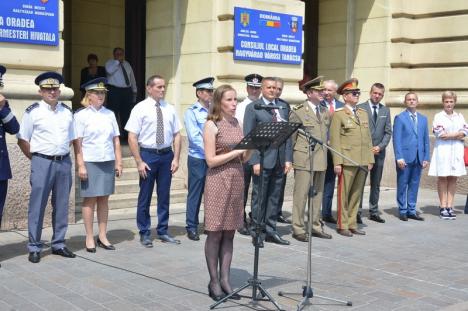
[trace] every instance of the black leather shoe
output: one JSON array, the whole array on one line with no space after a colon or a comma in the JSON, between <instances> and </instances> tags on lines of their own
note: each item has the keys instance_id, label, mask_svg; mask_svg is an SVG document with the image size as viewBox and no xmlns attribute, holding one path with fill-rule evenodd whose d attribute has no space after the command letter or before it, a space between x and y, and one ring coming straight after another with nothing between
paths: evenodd
<instances>
[{"instance_id":1,"label":"black leather shoe","mask_svg":"<svg viewBox=\"0 0 468 311\"><path fill-rule=\"evenodd\" d=\"M28 260L32 263L39 263L40 261L40 252L30 252L28 258Z\"/></svg>"},{"instance_id":2,"label":"black leather shoe","mask_svg":"<svg viewBox=\"0 0 468 311\"><path fill-rule=\"evenodd\" d=\"M399 219L403 221L408 221L408 217L405 215L401 215L400 214Z\"/></svg>"},{"instance_id":3,"label":"black leather shoe","mask_svg":"<svg viewBox=\"0 0 468 311\"><path fill-rule=\"evenodd\" d=\"M356 219L357 224L363 224L363 222L360 214L357 214Z\"/></svg>"},{"instance_id":4,"label":"black leather shoe","mask_svg":"<svg viewBox=\"0 0 468 311\"><path fill-rule=\"evenodd\" d=\"M114 244L113 246L112 244L106 245L100 241L99 237L97 240L97 244L98 246L107 250L115 250Z\"/></svg>"},{"instance_id":5,"label":"black leather shoe","mask_svg":"<svg viewBox=\"0 0 468 311\"><path fill-rule=\"evenodd\" d=\"M200 239L200 238L197 232L196 231L188 230L187 233L188 238L193 241L199 241Z\"/></svg>"},{"instance_id":6,"label":"black leather shoe","mask_svg":"<svg viewBox=\"0 0 468 311\"><path fill-rule=\"evenodd\" d=\"M237 230L241 235L251 235L250 231L247 224L244 223L244 226L242 228Z\"/></svg>"},{"instance_id":7,"label":"black leather shoe","mask_svg":"<svg viewBox=\"0 0 468 311\"><path fill-rule=\"evenodd\" d=\"M332 239L332 236L329 234L322 231L323 232L313 230L312 232L312 236L315 237L316 237L324 239Z\"/></svg>"},{"instance_id":8,"label":"black leather shoe","mask_svg":"<svg viewBox=\"0 0 468 311\"><path fill-rule=\"evenodd\" d=\"M365 231L358 229L349 229L349 230L352 234L359 235L365 235L366 233Z\"/></svg>"},{"instance_id":9,"label":"black leather shoe","mask_svg":"<svg viewBox=\"0 0 468 311\"><path fill-rule=\"evenodd\" d=\"M150 236L140 235L140 242L144 247L148 248L152 248L153 246L153 244Z\"/></svg>"},{"instance_id":10,"label":"black leather shoe","mask_svg":"<svg viewBox=\"0 0 468 311\"><path fill-rule=\"evenodd\" d=\"M86 247L86 251L90 253L96 253L96 247L90 248Z\"/></svg>"},{"instance_id":11,"label":"black leather shoe","mask_svg":"<svg viewBox=\"0 0 468 311\"><path fill-rule=\"evenodd\" d=\"M181 244L180 240L178 240L167 234L163 235L158 235L158 240L159 238L162 242L167 243L177 244Z\"/></svg>"},{"instance_id":12,"label":"black leather shoe","mask_svg":"<svg viewBox=\"0 0 468 311\"><path fill-rule=\"evenodd\" d=\"M281 245L290 245L290 242L286 240L281 238L278 234L279 233L274 233L276 234L268 235L266 236L265 240L266 242L270 242L275 243Z\"/></svg>"},{"instance_id":13,"label":"black leather shoe","mask_svg":"<svg viewBox=\"0 0 468 311\"><path fill-rule=\"evenodd\" d=\"M62 247L64 248L53 250L52 249L52 254L57 255L68 258L74 258L77 256L66 247Z\"/></svg>"},{"instance_id":14,"label":"black leather shoe","mask_svg":"<svg viewBox=\"0 0 468 311\"><path fill-rule=\"evenodd\" d=\"M410 219L421 221L424 221L424 218L416 214L414 215L408 215L407 218Z\"/></svg>"},{"instance_id":15,"label":"black leather shoe","mask_svg":"<svg viewBox=\"0 0 468 311\"><path fill-rule=\"evenodd\" d=\"M211 298L215 301L218 301L224 298L225 296L225 294L224 293L219 295L214 294L211 289L209 285L208 286L208 291L210 298Z\"/></svg>"},{"instance_id":16,"label":"black leather shoe","mask_svg":"<svg viewBox=\"0 0 468 311\"><path fill-rule=\"evenodd\" d=\"M380 217L380 216L376 214L374 215L370 215L369 218L370 220L380 223L385 223L385 220Z\"/></svg>"},{"instance_id":17,"label":"black leather shoe","mask_svg":"<svg viewBox=\"0 0 468 311\"><path fill-rule=\"evenodd\" d=\"M277 222L286 224L290 224L291 222L282 215L279 215L277 218Z\"/></svg>"},{"instance_id":18,"label":"black leather shoe","mask_svg":"<svg viewBox=\"0 0 468 311\"><path fill-rule=\"evenodd\" d=\"M337 222L337 220L332 216L326 216L328 217L323 217L322 219L324 222L336 224Z\"/></svg>"},{"instance_id":19,"label":"black leather shoe","mask_svg":"<svg viewBox=\"0 0 468 311\"><path fill-rule=\"evenodd\" d=\"M303 234L293 234L292 237L297 240L301 242L308 242L309 240L309 238L307 234L305 233L301 233Z\"/></svg>"}]
</instances>

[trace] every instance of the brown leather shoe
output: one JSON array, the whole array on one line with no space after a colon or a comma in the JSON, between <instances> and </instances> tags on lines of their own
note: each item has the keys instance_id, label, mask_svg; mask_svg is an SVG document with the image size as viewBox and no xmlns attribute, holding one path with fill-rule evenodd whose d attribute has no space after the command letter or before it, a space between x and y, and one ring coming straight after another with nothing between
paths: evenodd
<instances>
[{"instance_id":1,"label":"brown leather shoe","mask_svg":"<svg viewBox=\"0 0 468 311\"><path fill-rule=\"evenodd\" d=\"M331 239L332 237L331 235L322 231L321 233L321 231L317 231L313 230L312 232L312 236L324 239Z\"/></svg>"},{"instance_id":2,"label":"brown leather shoe","mask_svg":"<svg viewBox=\"0 0 468 311\"><path fill-rule=\"evenodd\" d=\"M358 229L349 229L350 232L357 235L365 235L366 233L365 231Z\"/></svg>"},{"instance_id":3,"label":"brown leather shoe","mask_svg":"<svg viewBox=\"0 0 468 311\"><path fill-rule=\"evenodd\" d=\"M309 238L307 234L303 233L301 234L293 234L292 237L297 240L303 242L308 242L309 240Z\"/></svg>"},{"instance_id":4,"label":"brown leather shoe","mask_svg":"<svg viewBox=\"0 0 468 311\"><path fill-rule=\"evenodd\" d=\"M337 233L344 236L348 237L352 237L353 235L350 230L344 229L337 229Z\"/></svg>"}]
</instances>

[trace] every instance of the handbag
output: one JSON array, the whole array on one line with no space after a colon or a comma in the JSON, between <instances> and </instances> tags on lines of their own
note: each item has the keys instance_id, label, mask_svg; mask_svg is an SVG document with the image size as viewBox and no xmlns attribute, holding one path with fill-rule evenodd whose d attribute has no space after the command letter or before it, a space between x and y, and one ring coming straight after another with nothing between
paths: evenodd
<instances>
[{"instance_id":1,"label":"handbag","mask_svg":"<svg viewBox=\"0 0 468 311\"><path fill-rule=\"evenodd\" d=\"M468 166L468 147L464 147L464 160L465 166Z\"/></svg>"}]
</instances>

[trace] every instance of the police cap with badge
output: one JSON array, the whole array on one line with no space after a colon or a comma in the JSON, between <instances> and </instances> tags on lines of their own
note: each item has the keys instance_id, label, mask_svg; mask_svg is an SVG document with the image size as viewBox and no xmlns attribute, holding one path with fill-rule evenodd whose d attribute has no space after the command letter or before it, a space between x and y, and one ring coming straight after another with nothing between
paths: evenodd
<instances>
[{"instance_id":1,"label":"police cap with badge","mask_svg":"<svg viewBox=\"0 0 468 311\"><path fill-rule=\"evenodd\" d=\"M214 88L213 83L215 79L212 77L208 77L203 79L202 79L194 83L193 82L193 87L197 88L195 89L198 90L213 90Z\"/></svg>"},{"instance_id":2,"label":"police cap with badge","mask_svg":"<svg viewBox=\"0 0 468 311\"><path fill-rule=\"evenodd\" d=\"M60 86L64 81L63 76L56 72L44 72L36 77L35 82L35 84L39 86L41 88L59 88Z\"/></svg>"},{"instance_id":3,"label":"police cap with badge","mask_svg":"<svg viewBox=\"0 0 468 311\"><path fill-rule=\"evenodd\" d=\"M107 87L106 89L107 79L103 77L99 77L92 80L88 81L84 83L80 86L80 89L84 89L86 91L108 91Z\"/></svg>"},{"instance_id":4,"label":"police cap with badge","mask_svg":"<svg viewBox=\"0 0 468 311\"><path fill-rule=\"evenodd\" d=\"M3 76L6 72L6 68L4 66L0 65L0 87L3 87L4 85L3 80Z\"/></svg>"},{"instance_id":5,"label":"police cap with badge","mask_svg":"<svg viewBox=\"0 0 468 311\"><path fill-rule=\"evenodd\" d=\"M263 79L263 78L261 75L254 73L246 76L245 76L244 80L245 80L248 86L255 87L261 87L261 83Z\"/></svg>"},{"instance_id":6,"label":"police cap with badge","mask_svg":"<svg viewBox=\"0 0 468 311\"><path fill-rule=\"evenodd\" d=\"M319 76L309 81L308 81L302 85L302 89L304 93L311 89L320 91L324 89L325 88L323 82L323 76Z\"/></svg>"},{"instance_id":7,"label":"police cap with badge","mask_svg":"<svg viewBox=\"0 0 468 311\"><path fill-rule=\"evenodd\" d=\"M341 95L351 92L359 92L360 90L358 86L358 79L354 78L352 78L342 83L337 90L337 92L340 96Z\"/></svg>"}]
</instances>

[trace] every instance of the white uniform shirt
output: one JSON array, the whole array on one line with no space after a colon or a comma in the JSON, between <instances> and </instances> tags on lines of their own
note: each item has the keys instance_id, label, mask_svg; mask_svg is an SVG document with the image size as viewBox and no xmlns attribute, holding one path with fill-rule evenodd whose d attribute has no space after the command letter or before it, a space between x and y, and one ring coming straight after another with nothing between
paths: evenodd
<instances>
[{"instance_id":1,"label":"white uniform shirt","mask_svg":"<svg viewBox=\"0 0 468 311\"><path fill-rule=\"evenodd\" d=\"M73 115L70 109L66 107L63 103L58 103L54 112L50 105L43 101L29 107L24 114L21 123L17 138L30 142L30 153L39 153L51 156L55 156L68 154L70 149L70 142L76 138L73 123Z\"/></svg>"},{"instance_id":2,"label":"white uniform shirt","mask_svg":"<svg viewBox=\"0 0 468 311\"><path fill-rule=\"evenodd\" d=\"M249 97L246 97L242 102L237 105L235 115L239 123L242 129L244 117L246 106L252 102Z\"/></svg>"},{"instance_id":3,"label":"white uniform shirt","mask_svg":"<svg viewBox=\"0 0 468 311\"><path fill-rule=\"evenodd\" d=\"M77 138L82 138L82 146L83 160L86 162L102 162L115 160L115 153L113 141L114 137L119 136L120 134L114 113L110 110L104 107L102 107L98 110L91 106L80 110L75 115L75 129Z\"/></svg>"},{"instance_id":4,"label":"white uniform shirt","mask_svg":"<svg viewBox=\"0 0 468 311\"><path fill-rule=\"evenodd\" d=\"M174 106L162 100L160 102L161 110L163 115L164 133L164 145L156 145L157 112L156 111L156 102L152 97L147 97L146 99L140 102L132 109L130 117L125 127L128 132L132 132L138 136L138 142L140 147L156 149L161 149L173 146L172 145L174 135L179 132L181 128L179 119L178 118Z\"/></svg>"}]
</instances>

